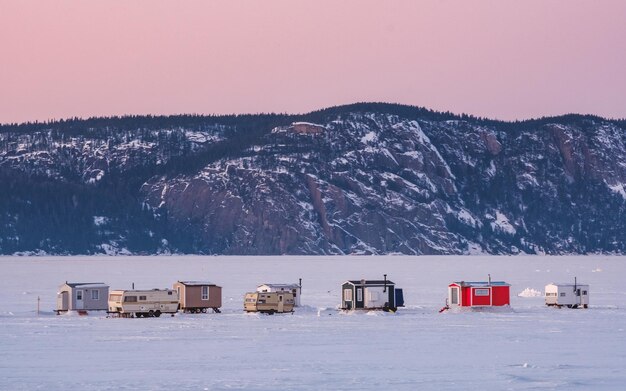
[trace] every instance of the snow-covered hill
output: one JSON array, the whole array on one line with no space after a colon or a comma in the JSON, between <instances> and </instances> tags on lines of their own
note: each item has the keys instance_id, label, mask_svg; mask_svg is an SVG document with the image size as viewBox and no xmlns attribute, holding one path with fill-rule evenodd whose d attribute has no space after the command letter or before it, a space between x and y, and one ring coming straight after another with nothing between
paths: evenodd
<instances>
[{"instance_id":1,"label":"snow-covered hill","mask_svg":"<svg viewBox=\"0 0 626 391\"><path fill-rule=\"evenodd\" d=\"M0 191L0 253L137 253L272 254L360 254L577 253L626 251L626 138L624 122L574 115L515 123L497 122L404 106L380 104L356 104L298 116L268 115L229 117L137 117L0 127L0 179L5 185Z\"/></svg>"}]
</instances>

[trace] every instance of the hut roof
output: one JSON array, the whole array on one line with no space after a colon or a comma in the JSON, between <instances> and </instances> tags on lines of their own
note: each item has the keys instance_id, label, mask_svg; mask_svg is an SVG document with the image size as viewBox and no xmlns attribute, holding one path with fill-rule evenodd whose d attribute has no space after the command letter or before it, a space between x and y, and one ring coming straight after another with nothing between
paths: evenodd
<instances>
[{"instance_id":1,"label":"hut roof","mask_svg":"<svg viewBox=\"0 0 626 391\"><path fill-rule=\"evenodd\" d=\"M180 283L186 286L217 286L217 285L211 282L207 281L177 281Z\"/></svg>"},{"instance_id":2,"label":"hut roof","mask_svg":"<svg viewBox=\"0 0 626 391\"><path fill-rule=\"evenodd\" d=\"M347 282L354 285L368 285L372 286L383 285L386 283L388 285L395 285L394 281L388 280L348 280Z\"/></svg>"},{"instance_id":3,"label":"hut roof","mask_svg":"<svg viewBox=\"0 0 626 391\"><path fill-rule=\"evenodd\" d=\"M284 283L265 283L260 285L259 286L259 287L263 286L267 286L273 288L298 288L300 284L296 283L290 283L292 284Z\"/></svg>"},{"instance_id":4,"label":"hut roof","mask_svg":"<svg viewBox=\"0 0 626 391\"><path fill-rule=\"evenodd\" d=\"M79 283L75 282L71 283L66 281L65 285L67 285L72 288L106 288L110 287L107 284L99 282L95 283Z\"/></svg>"},{"instance_id":5,"label":"hut roof","mask_svg":"<svg viewBox=\"0 0 626 391\"><path fill-rule=\"evenodd\" d=\"M490 281L492 282L483 281L479 282L475 281L456 281L452 283L455 284L462 286L480 287L499 286L509 286L511 285L503 281Z\"/></svg>"}]
</instances>

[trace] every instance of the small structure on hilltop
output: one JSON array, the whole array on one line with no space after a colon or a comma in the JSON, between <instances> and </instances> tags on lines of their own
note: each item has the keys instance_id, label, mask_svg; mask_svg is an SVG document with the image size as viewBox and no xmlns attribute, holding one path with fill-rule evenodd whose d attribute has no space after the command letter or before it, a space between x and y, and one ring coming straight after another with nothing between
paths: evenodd
<instances>
[{"instance_id":1,"label":"small structure on hilltop","mask_svg":"<svg viewBox=\"0 0 626 391\"><path fill-rule=\"evenodd\" d=\"M294 306L297 307L301 306L301 298L302 279L299 279L299 283L287 284L272 284L268 283L259 285L255 291L264 293L267 292L292 292L294 301Z\"/></svg>"},{"instance_id":2,"label":"small structure on hilltop","mask_svg":"<svg viewBox=\"0 0 626 391\"><path fill-rule=\"evenodd\" d=\"M173 288L178 292L180 307L185 313L205 313L211 308L215 313L221 313L220 309L222 305L222 287L207 281L178 281L173 284Z\"/></svg>"},{"instance_id":3,"label":"small structure on hilltop","mask_svg":"<svg viewBox=\"0 0 626 391\"><path fill-rule=\"evenodd\" d=\"M588 308L589 302L589 284L578 284L575 277L574 283L552 283L545 286L545 303L549 306L555 306L559 308L566 305L569 308Z\"/></svg>"},{"instance_id":4,"label":"small structure on hilltop","mask_svg":"<svg viewBox=\"0 0 626 391\"><path fill-rule=\"evenodd\" d=\"M448 289L448 297L446 307L442 308L442 311L450 308L459 307L486 307L505 306L510 305L510 284L503 281L491 281L490 275L488 281L482 282L472 282L462 281L449 284Z\"/></svg>"},{"instance_id":5,"label":"small structure on hilltop","mask_svg":"<svg viewBox=\"0 0 626 391\"><path fill-rule=\"evenodd\" d=\"M107 303L109 290L109 286L101 282L93 283L71 283L67 281L60 286L57 295L57 303L56 310L57 314L69 311L107 310Z\"/></svg>"},{"instance_id":6,"label":"small structure on hilltop","mask_svg":"<svg viewBox=\"0 0 626 391\"><path fill-rule=\"evenodd\" d=\"M395 287L395 283L387 279L385 274L383 280L348 280L342 284L342 300L341 309L346 310L373 310L396 311L398 307L404 306L403 290Z\"/></svg>"}]
</instances>

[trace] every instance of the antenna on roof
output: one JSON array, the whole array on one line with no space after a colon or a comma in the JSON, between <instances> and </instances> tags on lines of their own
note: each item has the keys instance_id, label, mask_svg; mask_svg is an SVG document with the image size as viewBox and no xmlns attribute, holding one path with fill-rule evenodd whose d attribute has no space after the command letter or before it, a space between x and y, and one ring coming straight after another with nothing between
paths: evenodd
<instances>
[{"instance_id":1,"label":"antenna on roof","mask_svg":"<svg viewBox=\"0 0 626 391\"><path fill-rule=\"evenodd\" d=\"M386 292L387 284L387 274L384 274L384 288L383 292Z\"/></svg>"}]
</instances>

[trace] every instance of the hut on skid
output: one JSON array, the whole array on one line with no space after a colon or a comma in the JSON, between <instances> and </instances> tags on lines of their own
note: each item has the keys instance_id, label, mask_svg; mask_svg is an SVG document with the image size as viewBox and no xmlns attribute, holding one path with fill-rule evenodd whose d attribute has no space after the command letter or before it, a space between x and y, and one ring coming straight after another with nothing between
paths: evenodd
<instances>
[{"instance_id":1,"label":"hut on skid","mask_svg":"<svg viewBox=\"0 0 626 391\"><path fill-rule=\"evenodd\" d=\"M385 274L383 280L348 280L342 284L342 300L341 309L346 310L376 310L395 311L399 307L404 306L403 290L395 287L395 283L387 279Z\"/></svg>"},{"instance_id":2,"label":"hut on skid","mask_svg":"<svg viewBox=\"0 0 626 391\"><path fill-rule=\"evenodd\" d=\"M589 285L585 284L579 284L575 278L574 283L552 283L545 286L545 301L547 306L555 306L559 308L566 305L569 308L588 308L589 302Z\"/></svg>"},{"instance_id":3,"label":"hut on skid","mask_svg":"<svg viewBox=\"0 0 626 391\"><path fill-rule=\"evenodd\" d=\"M109 290L109 286L103 283L71 283L67 281L60 286L57 295L57 306L56 310L57 314L74 310L78 311L97 310L107 310L107 303Z\"/></svg>"},{"instance_id":4,"label":"hut on skid","mask_svg":"<svg viewBox=\"0 0 626 391\"><path fill-rule=\"evenodd\" d=\"M447 305L444 309L455 307L484 307L503 306L510 305L510 284L502 281L492 281L489 275L489 280L485 282L471 282L463 281L451 283L448 287L448 296Z\"/></svg>"},{"instance_id":5,"label":"hut on skid","mask_svg":"<svg viewBox=\"0 0 626 391\"><path fill-rule=\"evenodd\" d=\"M211 308L216 314L221 312L219 308L222 306L222 287L207 281L179 281L173 284L173 287L178 293L180 309L187 313L205 313Z\"/></svg>"},{"instance_id":6,"label":"hut on skid","mask_svg":"<svg viewBox=\"0 0 626 391\"><path fill-rule=\"evenodd\" d=\"M292 292L294 301L294 306L297 307L301 306L301 300L300 302L302 283L302 279L299 279L299 283L287 284L263 284L258 286L256 290L258 292L264 293L271 292Z\"/></svg>"}]
</instances>

